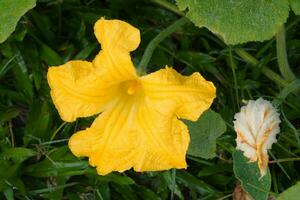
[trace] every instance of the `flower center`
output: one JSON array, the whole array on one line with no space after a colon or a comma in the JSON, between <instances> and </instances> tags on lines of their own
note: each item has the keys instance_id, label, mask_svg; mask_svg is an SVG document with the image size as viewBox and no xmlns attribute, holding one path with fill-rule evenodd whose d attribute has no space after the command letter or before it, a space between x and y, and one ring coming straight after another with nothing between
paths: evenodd
<instances>
[{"instance_id":1,"label":"flower center","mask_svg":"<svg viewBox=\"0 0 300 200\"><path fill-rule=\"evenodd\" d=\"M125 85L127 92L128 95L132 95L134 94L140 89L142 85L139 80L128 80L130 81L126 81Z\"/></svg>"}]
</instances>

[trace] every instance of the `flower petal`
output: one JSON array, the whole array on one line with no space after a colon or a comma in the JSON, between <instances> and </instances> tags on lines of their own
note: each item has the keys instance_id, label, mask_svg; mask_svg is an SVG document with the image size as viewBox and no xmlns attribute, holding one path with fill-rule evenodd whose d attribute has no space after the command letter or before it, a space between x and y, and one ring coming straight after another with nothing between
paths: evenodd
<instances>
[{"instance_id":1,"label":"flower petal","mask_svg":"<svg viewBox=\"0 0 300 200\"><path fill-rule=\"evenodd\" d=\"M47 77L51 90L51 96L56 107L62 119L65 121L71 122L75 120L79 117L84 117L91 116L98 113L102 111L104 107L107 103L113 96L117 95L117 86L110 85L104 84L100 77L96 74L96 70L92 63L84 61L71 61L63 65L56 67L49 67Z\"/></svg>"},{"instance_id":2,"label":"flower petal","mask_svg":"<svg viewBox=\"0 0 300 200\"><path fill-rule=\"evenodd\" d=\"M98 40L101 44L103 50L122 50L126 52L129 52L135 50L138 46L140 42L140 33L138 29L127 23L123 21L119 20L106 20L102 18L96 22L94 28L95 34Z\"/></svg>"},{"instance_id":3,"label":"flower petal","mask_svg":"<svg viewBox=\"0 0 300 200\"><path fill-rule=\"evenodd\" d=\"M96 166L99 174L104 175L113 171L117 171L122 172L132 167L137 171L149 171L164 170L172 168L186 168L185 155L188 147L189 139L188 128L171 113L168 115L161 115L156 109L152 109L155 104L148 100L142 97L128 97L124 96L117 101L110 110L107 110L98 117L90 128L79 132L73 135L69 142L69 146L72 152L77 156L88 156L91 165Z\"/></svg>"},{"instance_id":4,"label":"flower petal","mask_svg":"<svg viewBox=\"0 0 300 200\"><path fill-rule=\"evenodd\" d=\"M202 113L209 108L212 102L216 95L216 90L212 82L206 81L198 72L193 74L190 76L183 76L175 71L174 69L166 67L166 68L142 77L142 81L145 92L147 96L156 101L161 103L161 105L164 101L167 107L174 106L175 108L176 115L180 118L196 121ZM161 106L160 110L161 109L165 109L165 106Z\"/></svg>"},{"instance_id":5,"label":"flower petal","mask_svg":"<svg viewBox=\"0 0 300 200\"><path fill-rule=\"evenodd\" d=\"M135 50L138 46L140 42L140 34L139 30L127 23L119 20L109 20L101 19L96 22L94 28L96 37L101 44L102 48L100 52L96 57L93 62L95 66L99 66L99 69L103 75L104 74L105 81L112 82L120 82L137 78L136 72L133 64L132 64L129 52Z\"/></svg>"},{"instance_id":6,"label":"flower petal","mask_svg":"<svg viewBox=\"0 0 300 200\"><path fill-rule=\"evenodd\" d=\"M137 159L136 164L134 167L135 171L148 171L165 170L173 168L177 168L179 169L187 167L185 157L188 146L190 139L187 126L175 116L173 112L167 113L160 113L156 103L146 99L144 103L140 105L139 110L137 114L137 123L138 121L141 136L140 140L141 140L139 155Z\"/></svg>"},{"instance_id":7,"label":"flower petal","mask_svg":"<svg viewBox=\"0 0 300 200\"><path fill-rule=\"evenodd\" d=\"M129 52L137 48L140 40L139 30L124 22L117 20L109 20L99 19L95 25L95 33L97 38L102 45L102 50L96 57L92 63L81 61L71 61L59 67L50 67L48 73L48 81L51 88L51 95L56 106L63 120L71 122L72 121L79 117L86 117L102 112L105 106L113 96L118 96L117 91L119 84L124 81L137 79L137 76L130 57Z\"/></svg>"},{"instance_id":8,"label":"flower petal","mask_svg":"<svg viewBox=\"0 0 300 200\"><path fill-rule=\"evenodd\" d=\"M128 118L132 112L129 102L122 98L117 100L110 108L98 116L90 128L73 134L69 141L69 146L73 154L77 156L88 156L91 165L97 167L99 174L103 175L113 171L123 171L130 168L132 165L132 160L134 160L134 156L137 136L133 129L130 133Z\"/></svg>"},{"instance_id":9,"label":"flower petal","mask_svg":"<svg viewBox=\"0 0 300 200\"><path fill-rule=\"evenodd\" d=\"M247 105L242 107L240 112L235 115L234 127L237 134L236 142L238 143L236 148L243 151L245 156L249 158L253 162L258 161L258 165L260 169L261 176L265 176L268 165L268 161L269 159L267 150L270 149L273 143L276 142L276 135L280 132L279 125L280 121L279 116L276 109L273 107L271 103L261 98L260 97L257 101L250 100Z\"/></svg>"}]
</instances>

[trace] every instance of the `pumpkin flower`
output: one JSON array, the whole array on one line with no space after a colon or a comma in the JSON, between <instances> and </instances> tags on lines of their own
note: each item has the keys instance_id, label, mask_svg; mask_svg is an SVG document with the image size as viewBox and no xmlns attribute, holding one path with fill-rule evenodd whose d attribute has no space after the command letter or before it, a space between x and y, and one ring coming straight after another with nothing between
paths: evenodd
<instances>
[{"instance_id":1,"label":"pumpkin flower","mask_svg":"<svg viewBox=\"0 0 300 200\"><path fill-rule=\"evenodd\" d=\"M57 67L50 67L47 76L51 91L51 97L62 119L70 123L81 117L87 117L101 113L95 120L90 128L75 133L69 140L69 147L72 153L78 157L84 156L89 158L89 163L97 169L98 174L104 175L114 171L122 172L133 167L135 171L149 171L164 170L172 168L187 168L185 157L189 142L189 135L187 127L179 118L196 121L204 110L209 108L215 96L215 88L213 83L206 81L199 73L195 73L190 76L182 76L173 69L168 67L142 77L138 76L130 57L130 52L136 49L140 42L140 34L139 30L125 22L118 20L106 20L102 18L94 25L94 31L102 49L92 62L75 60Z\"/></svg>"},{"instance_id":2,"label":"pumpkin flower","mask_svg":"<svg viewBox=\"0 0 300 200\"><path fill-rule=\"evenodd\" d=\"M253 100L248 101L247 105L246 105L241 108L241 112L235 114L234 128L237 134L236 142L237 146L236 148L244 152L244 156L250 159L250 162L254 162L258 161L258 165L262 177L267 173L268 161L269 159L267 150L271 148L272 144L276 142L276 136L280 131L279 123L280 123L279 115L277 111L270 102L260 98L255 101Z\"/></svg>"}]
</instances>

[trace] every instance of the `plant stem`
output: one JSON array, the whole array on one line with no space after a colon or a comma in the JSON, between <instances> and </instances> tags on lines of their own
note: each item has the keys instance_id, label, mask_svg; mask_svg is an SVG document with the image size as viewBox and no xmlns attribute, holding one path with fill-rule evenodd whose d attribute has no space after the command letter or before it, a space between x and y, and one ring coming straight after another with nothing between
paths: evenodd
<instances>
[{"instance_id":1,"label":"plant stem","mask_svg":"<svg viewBox=\"0 0 300 200\"><path fill-rule=\"evenodd\" d=\"M219 200L223 200L228 199L228 198L233 196L233 193L229 194L220 198L216 199Z\"/></svg>"},{"instance_id":2,"label":"plant stem","mask_svg":"<svg viewBox=\"0 0 300 200\"><path fill-rule=\"evenodd\" d=\"M270 69L266 66L264 66L261 70L263 74L271 80L278 84L279 85L283 87L286 87L289 83L285 80L279 75L272 70ZM244 50L242 49L235 49L236 53L248 63L255 66L256 65L260 62L254 57L250 54Z\"/></svg>"},{"instance_id":3,"label":"plant stem","mask_svg":"<svg viewBox=\"0 0 300 200\"><path fill-rule=\"evenodd\" d=\"M172 187L170 200L174 200L175 189L176 187L176 169L172 169L171 171L172 175L171 173L172 179Z\"/></svg>"},{"instance_id":4,"label":"plant stem","mask_svg":"<svg viewBox=\"0 0 300 200\"><path fill-rule=\"evenodd\" d=\"M300 87L300 79L296 79L290 83L280 92L276 98L276 99L273 100L273 105L275 105L276 107L280 107L279 106L285 99L289 94L295 92L299 91Z\"/></svg>"},{"instance_id":5,"label":"plant stem","mask_svg":"<svg viewBox=\"0 0 300 200\"><path fill-rule=\"evenodd\" d=\"M56 130L52 135L50 139L50 141L54 141L53 140L57 134L63 127L64 126L68 123L67 122L63 122Z\"/></svg>"},{"instance_id":6,"label":"plant stem","mask_svg":"<svg viewBox=\"0 0 300 200\"><path fill-rule=\"evenodd\" d=\"M232 47L230 45L229 48L229 61L232 72L234 83L235 93L237 106L238 108L240 107L239 103L240 103L239 95L238 86L236 74L236 67L235 63L233 59L232 51Z\"/></svg>"},{"instance_id":7,"label":"plant stem","mask_svg":"<svg viewBox=\"0 0 300 200\"><path fill-rule=\"evenodd\" d=\"M269 161L270 165L272 163L285 162L296 161L300 161L300 158L284 158L286 159L281 159Z\"/></svg>"},{"instance_id":8,"label":"plant stem","mask_svg":"<svg viewBox=\"0 0 300 200\"><path fill-rule=\"evenodd\" d=\"M151 41L146 48L141 61L139 65L138 70L141 74L142 73L146 72L146 68L149 62L154 51L160 42L161 42L167 37L173 33L180 27L190 21L187 18L183 17L179 19L162 31L154 38Z\"/></svg>"},{"instance_id":9,"label":"plant stem","mask_svg":"<svg viewBox=\"0 0 300 200\"><path fill-rule=\"evenodd\" d=\"M283 24L278 31L276 37L277 56L277 60L280 72L286 81L290 82L296 78L292 71L291 70L288 61L286 48L285 29Z\"/></svg>"},{"instance_id":10,"label":"plant stem","mask_svg":"<svg viewBox=\"0 0 300 200\"><path fill-rule=\"evenodd\" d=\"M178 8L173 4L167 1L163 0L150 0L154 3L157 4L166 9L171 11L176 14L182 16L184 16L184 13L178 10Z\"/></svg>"},{"instance_id":11,"label":"plant stem","mask_svg":"<svg viewBox=\"0 0 300 200\"><path fill-rule=\"evenodd\" d=\"M283 110L284 109L281 109L281 113L283 117L284 120L288 126L293 132L295 137L298 144L299 146L300 144L300 140L298 130L296 128L289 120L286 116Z\"/></svg>"},{"instance_id":12,"label":"plant stem","mask_svg":"<svg viewBox=\"0 0 300 200\"><path fill-rule=\"evenodd\" d=\"M9 123L9 130L11 137L11 145L14 149L15 145L15 139L12 126L12 121L11 120L7 123Z\"/></svg>"}]
</instances>

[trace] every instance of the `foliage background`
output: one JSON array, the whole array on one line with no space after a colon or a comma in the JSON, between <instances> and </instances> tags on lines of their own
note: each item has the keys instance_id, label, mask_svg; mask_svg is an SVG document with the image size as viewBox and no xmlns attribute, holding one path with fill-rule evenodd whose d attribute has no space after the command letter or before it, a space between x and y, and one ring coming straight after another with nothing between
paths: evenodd
<instances>
[{"instance_id":1,"label":"foliage background","mask_svg":"<svg viewBox=\"0 0 300 200\"><path fill-rule=\"evenodd\" d=\"M134 63L138 64L148 43L162 30L179 18L178 14L162 7L156 1L138 0L37 0L37 6L20 19L15 32L0 46L0 199L97 199L101 200L112 199L179 199L229 199L237 183L233 170L232 154L235 147L235 135L232 125L233 117L245 100L261 97L270 100L277 99L278 94L289 84L272 78L265 69L270 69L279 74L276 57L276 42L274 38L264 42L251 42L243 45L229 46L205 28L197 28L190 22L162 42L156 49L148 66L148 73L167 65L172 66L186 75L198 70L207 79L213 81L218 90L212 109L221 115L227 127L226 132L220 136L212 131L216 136L210 141L217 144L216 155L213 148L208 151L212 154L206 157L191 153L187 156L189 170L184 170L144 173L136 173L130 170L124 173L113 173L106 176L98 176L93 168L89 167L86 159L78 159L71 154L66 144L71 134L90 125L93 119L80 119L73 123L63 123L51 101L46 76L48 66L60 65L71 59L82 59L91 60L101 48L93 34L93 23L101 17L124 20L141 29L142 42L139 48L132 55ZM300 120L300 105L299 92L296 91L283 101L279 107L282 123L278 143L274 144L271 152L271 160L289 158L287 162L269 163L272 181L271 192L275 196L296 183L299 178L299 168L300 142L299 138ZM294 73L299 77L300 69L300 50L299 27L300 18L291 12L287 22L287 47L288 59ZM241 56L240 50L244 50L254 57ZM203 126L213 126L207 119ZM199 148L206 148L203 144L199 144Z\"/></svg>"}]
</instances>

